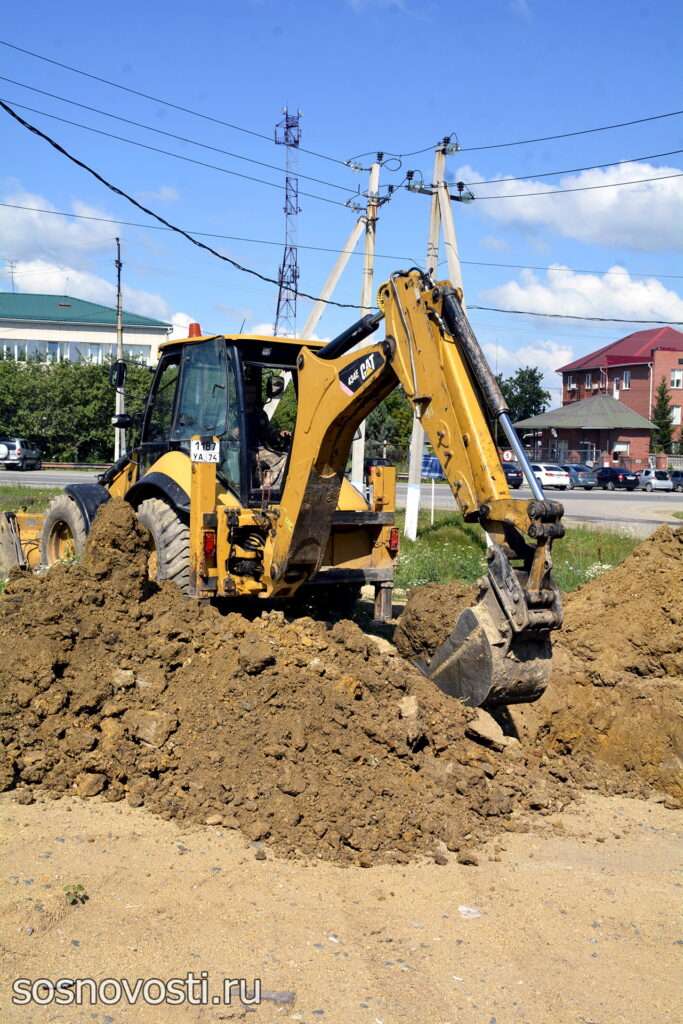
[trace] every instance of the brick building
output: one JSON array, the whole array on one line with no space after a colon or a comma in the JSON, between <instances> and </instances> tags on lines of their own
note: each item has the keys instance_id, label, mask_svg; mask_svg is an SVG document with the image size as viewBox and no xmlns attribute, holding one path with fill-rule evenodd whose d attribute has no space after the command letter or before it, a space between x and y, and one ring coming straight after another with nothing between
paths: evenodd
<instances>
[{"instance_id":1,"label":"brick building","mask_svg":"<svg viewBox=\"0 0 683 1024\"><path fill-rule=\"evenodd\" d=\"M516 423L515 427L534 460L549 459L555 462L585 462L603 464L623 463L636 470L646 468L653 425L638 413L611 396L603 394L568 403L560 407Z\"/></svg>"},{"instance_id":2,"label":"brick building","mask_svg":"<svg viewBox=\"0 0 683 1024\"><path fill-rule=\"evenodd\" d=\"M675 430L674 440L682 440L683 400L683 333L670 327L664 327L636 332L561 367L558 372L562 374L562 405L566 405L600 395L609 395L645 419L651 421L656 398L656 389L663 378L667 383L672 403ZM643 450L643 437L623 436L620 443L623 456L641 458Z\"/></svg>"}]
</instances>

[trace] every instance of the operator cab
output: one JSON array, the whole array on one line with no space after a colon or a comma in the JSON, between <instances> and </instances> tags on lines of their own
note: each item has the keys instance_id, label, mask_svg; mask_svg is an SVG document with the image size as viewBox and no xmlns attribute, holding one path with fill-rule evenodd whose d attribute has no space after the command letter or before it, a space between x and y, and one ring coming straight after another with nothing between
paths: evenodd
<instances>
[{"instance_id":1,"label":"operator cab","mask_svg":"<svg viewBox=\"0 0 683 1024\"><path fill-rule=\"evenodd\" d=\"M165 452L177 450L189 453L192 436L219 439L220 447L217 474L221 482L232 491L244 507L279 501L287 474L291 437L296 411L297 383L296 360L303 345L285 339L250 336L217 336L193 338L163 345L145 410L138 456L142 474ZM284 398L282 407L276 412L281 394Z\"/></svg>"}]
</instances>

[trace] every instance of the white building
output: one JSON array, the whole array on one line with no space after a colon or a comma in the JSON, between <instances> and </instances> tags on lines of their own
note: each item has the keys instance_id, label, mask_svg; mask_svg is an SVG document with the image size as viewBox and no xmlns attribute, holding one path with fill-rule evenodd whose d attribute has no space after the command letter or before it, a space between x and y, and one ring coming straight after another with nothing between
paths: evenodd
<instances>
[{"instance_id":1,"label":"white building","mask_svg":"<svg viewBox=\"0 0 683 1024\"><path fill-rule=\"evenodd\" d=\"M60 361L105 363L116 357L116 309L67 296L23 293L0 293L0 357L20 361L38 358L49 362ZM125 358L154 365L158 358L158 345L167 339L172 328L168 323L130 313L123 312L123 334Z\"/></svg>"}]
</instances>

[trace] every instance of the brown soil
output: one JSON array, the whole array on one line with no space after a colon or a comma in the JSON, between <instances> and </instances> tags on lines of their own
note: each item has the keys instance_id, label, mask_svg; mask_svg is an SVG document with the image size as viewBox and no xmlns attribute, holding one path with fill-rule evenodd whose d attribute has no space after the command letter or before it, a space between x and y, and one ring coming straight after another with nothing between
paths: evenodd
<instances>
[{"instance_id":1,"label":"brown soil","mask_svg":"<svg viewBox=\"0 0 683 1024\"><path fill-rule=\"evenodd\" d=\"M464 736L472 712L444 696L398 656L382 652L353 622L321 623L306 617L289 623L281 612L267 612L253 621L191 603L170 584L158 586L147 578L147 539L126 503L112 499L97 518L82 563L57 566L44 576L14 576L0 602L0 697L1 789L17 789L18 800L30 803L34 786L57 796L68 792L146 806L160 816L238 829L252 842L272 844L280 853L359 863L400 862L424 853L444 859L449 848L468 863L468 849L499 829L517 827L513 812L530 809L546 814L567 802L570 792L561 779L541 772L542 751L510 743L497 753Z\"/></svg>"},{"instance_id":2,"label":"brown soil","mask_svg":"<svg viewBox=\"0 0 683 1024\"><path fill-rule=\"evenodd\" d=\"M634 551L620 566L566 597L564 629L554 637L553 675L547 692L537 704L510 708L509 728L516 728L525 743L562 762L564 772L576 780L606 791L644 793L652 786L666 791L674 803L683 801L683 529L663 527ZM446 638L462 606L461 588L429 587L411 594L397 632L404 655L410 656L410 638L417 637L416 652L429 654Z\"/></svg>"},{"instance_id":3,"label":"brown soil","mask_svg":"<svg viewBox=\"0 0 683 1024\"><path fill-rule=\"evenodd\" d=\"M415 657L428 661L436 648L450 635L461 612L476 602L480 588L458 581L445 584L429 584L411 591L405 609L401 615L394 634L394 642L399 653L405 658L411 659Z\"/></svg>"}]
</instances>

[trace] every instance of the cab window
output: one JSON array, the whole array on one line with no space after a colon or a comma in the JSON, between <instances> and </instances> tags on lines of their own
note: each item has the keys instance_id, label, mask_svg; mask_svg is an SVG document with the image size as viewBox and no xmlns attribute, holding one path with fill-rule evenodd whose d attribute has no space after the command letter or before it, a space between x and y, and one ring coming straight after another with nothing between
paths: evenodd
<instances>
[{"instance_id":1,"label":"cab window","mask_svg":"<svg viewBox=\"0 0 683 1024\"><path fill-rule=\"evenodd\" d=\"M194 435L211 436L221 436L226 432L228 411L225 342L223 338L187 345L184 350L181 381L175 423L171 436L174 440L187 440Z\"/></svg>"},{"instance_id":2,"label":"cab window","mask_svg":"<svg viewBox=\"0 0 683 1024\"><path fill-rule=\"evenodd\" d=\"M144 430L143 443L162 442L168 440L171 429L179 374L180 358L180 352L162 355L155 379L153 391L147 413Z\"/></svg>"}]
</instances>

